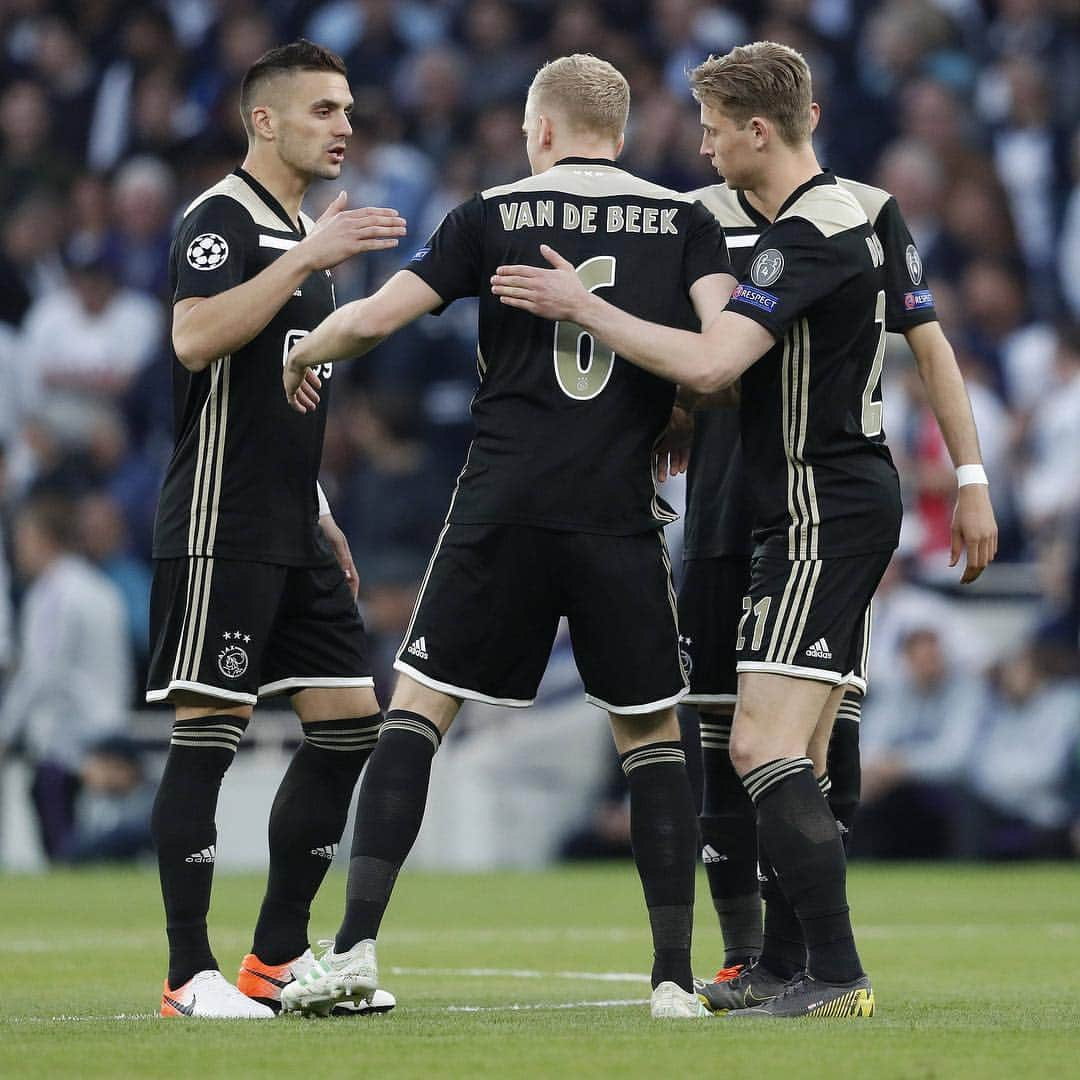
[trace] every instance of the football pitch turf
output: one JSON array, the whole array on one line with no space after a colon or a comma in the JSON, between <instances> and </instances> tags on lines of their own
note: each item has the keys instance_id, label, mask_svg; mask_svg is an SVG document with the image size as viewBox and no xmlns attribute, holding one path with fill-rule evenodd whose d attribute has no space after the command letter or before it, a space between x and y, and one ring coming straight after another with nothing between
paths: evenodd
<instances>
[{"instance_id":1,"label":"football pitch turf","mask_svg":"<svg viewBox=\"0 0 1080 1080\"><path fill-rule=\"evenodd\" d=\"M879 1014L869 1021L808 1021L738 1025L721 1017L695 1022L655 1022L647 1015L649 940L640 890L631 864L540 872L463 875L403 873L379 940L382 983L398 995L399 1009L385 1017L315 1020L287 1017L270 1022L162 1020L156 1016L165 964L158 887L153 871L100 871L0 877L0 1076L214 1077L218 1076L389 1077L662 1077L691 1075L749 1077L976 1077L1080 1077L1080 870L1076 865L984 868L856 865L850 871L850 894L864 962L873 977ZM218 876L211 919L212 939L222 970L232 979L246 949L263 882L259 876ZM712 973L723 956L703 877L698 882L697 973ZM338 922L344 877L330 876L313 913L312 935L330 934Z\"/></svg>"}]
</instances>

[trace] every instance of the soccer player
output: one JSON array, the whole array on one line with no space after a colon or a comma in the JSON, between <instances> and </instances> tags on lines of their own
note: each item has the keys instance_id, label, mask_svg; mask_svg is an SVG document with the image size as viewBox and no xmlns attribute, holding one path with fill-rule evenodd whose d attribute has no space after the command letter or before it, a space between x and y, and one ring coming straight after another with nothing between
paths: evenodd
<instances>
[{"instance_id":1,"label":"soccer player","mask_svg":"<svg viewBox=\"0 0 1080 1080\"><path fill-rule=\"evenodd\" d=\"M679 594L679 614L691 690L685 701L699 710L705 791L701 818L702 856L725 942L724 966L714 981L698 985L699 992L713 1010L727 1010L766 1000L806 963L800 925L764 858L759 865L753 805L734 770L728 753L736 687L735 644L750 576L752 522L735 409L706 409L696 413L688 476L683 578ZM941 332L920 257L895 199L881 189L838 177L866 213L884 253L886 331L904 332L955 465L981 462L971 407L951 348ZM820 752L812 752L819 780L846 843L859 798L859 721L866 680L865 651L851 675L830 739L826 764ZM761 233L770 223L749 194L722 183L690 193L712 210L723 227L737 278L750 273L751 255ZM967 484L960 488L953 524L953 559L996 529L986 485ZM961 580L969 583L981 573L976 556ZM713 156L710 141L705 138L701 152ZM761 897L767 898L763 939ZM816 126L819 110L812 104L811 127ZM683 404L692 404L692 395L682 394Z\"/></svg>"},{"instance_id":2,"label":"soccer player","mask_svg":"<svg viewBox=\"0 0 1080 1080\"><path fill-rule=\"evenodd\" d=\"M391 209L345 210L341 194L316 224L299 210L311 180L339 176L349 134L352 99L341 59L303 40L269 51L250 68L242 83L241 105L250 143L243 166L201 195L187 208L171 252L176 443L164 482L155 525L148 701L167 701L176 706L170 748L152 816L169 941L169 966L160 1011L167 1016L273 1018L282 987L314 961L307 941L308 910L340 840L355 782L377 736L381 716L373 689L365 633L355 605L356 575L345 541L317 490L326 408L301 416L281 401L280 372L287 351L335 308L330 268L361 252L393 248L404 233L404 221ZM304 736L277 793L269 822L270 869L266 893L237 987L225 980L210 949L206 925L215 856L215 812L219 788L259 698L289 693ZM299 393L314 406L319 397L311 381ZM322 396L329 390L331 368L322 369ZM368 1004L373 1008L393 1006L387 995Z\"/></svg>"},{"instance_id":3,"label":"soccer player","mask_svg":"<svg viewBox=\"0 0 1080 1080\"><path fill-rule=\"evenodd\" d=\"M807 965L764 1005L732 1011L731 1017L871 1016L874 992L858 958L848 912L843 844L816 777L812 753L821 760L839 704L865 654L870 600L898 539L901 509L897 476L883 437L879 388L887 313L887 286L882 245L858 199L817 163L811 144L811 92L808 68L797 52L769 43L756 43L707 62L693 73L706 146L730 187L746 192L763 217L748 269L721 314L705 313L701 334L647 323L583 289L571 266L549 247L542 250L554 269L506 265L494 278L493 291L509 306L548 318L572 320L620 355L697 393L711 394L740 380L740 434L755 530L751 578L736 639L738 693L730 747L732 761L755 807L759 846L801 927ZM996 553L996 531L972 526L965 576L977 574ZM953 447L961 460L959 483L986 483L975 445ZM976 515L987 508L961 495L962 513ZM921 305L923 289L912 289L912 306Z\"/></svg>"},{"instance_id":4,"label":"soccer player","mask_svg":"<svg viewBox=\"0 0 1080 1080\"><path fill-rule=\"evenodd\" d=\"M526 707L534 697L561 616L566 616L588 700L607 711L630 790L632 842L650 919L654 946L652 1014L658 1017L700 1017L690 969L695 813L674 707L687 691L678 648L675 602L662 527L673 515L657 496L652 471L654 447L670 417L675 387L622 361L575 323L544 321L502 306L489 290L490 275L507 259L535 258L545 240L565 246L586 289L604 291L641 315L696 327L696 310L727 295L723 233L710 213L694 200L642 181L617 167L629 105L628 84L609 63L577 54L541 67L528 94L523 128L533 176L479 194L452 211L408 266L373 296L338 310L292 351L285 369L285 393L302 409L303 376L313 366L363 352L407 322L463 296L480 297L478 364L481 382L472 407L476 432L397 660L398 684L360 791L344 919L335 943L312 973L285 989L283 1008L318 1009L347 992L366 996L377 983L374 943L394 882L420 828L433 756L464 699Z\"/></svg>"}]
</instances>

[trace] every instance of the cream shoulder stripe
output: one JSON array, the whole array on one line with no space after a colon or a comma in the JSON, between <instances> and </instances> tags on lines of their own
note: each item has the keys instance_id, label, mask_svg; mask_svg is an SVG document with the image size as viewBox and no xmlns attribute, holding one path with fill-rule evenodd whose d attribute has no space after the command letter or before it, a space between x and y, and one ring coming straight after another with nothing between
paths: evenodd
<instances>
[{"instance_id":1,"label":"cream shoulder stripe","mask_svg":"<svg viewBox=\"0 0 1080 1080\"><path fill-rule=\"evenodd\" d=\"M557 165L542 173L483 191L480 196L485 200L499 197L537 192L556 192L584 197L601 198L635 197L675 201L689 204L695 202L694 198L648 182L614 166L598 164L576 163Z\"/></svg>"},{"instance_id":2,"label":"cream shoulder stripe","mask_svg":"<svg viewBox=\"0 0 1080 1080\"><path fill-rule=\"evenodd\" d=\"M868 216L853 194L838 184L822 185L810 188L777 218L777 222L791 218L800 218L807 221L827 238L869 222Z\"/></svg>"}]
</instances>

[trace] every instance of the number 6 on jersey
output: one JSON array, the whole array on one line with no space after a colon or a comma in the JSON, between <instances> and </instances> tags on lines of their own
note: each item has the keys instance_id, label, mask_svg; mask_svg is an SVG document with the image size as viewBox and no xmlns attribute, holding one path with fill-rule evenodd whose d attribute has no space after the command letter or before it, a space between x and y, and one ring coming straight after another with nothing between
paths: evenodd
<instances>
[{"instance_id":1,"label":"number 6 on jersey","mask_svg":"<svg viewBox=\"0 0 1080 1080\"><path fill-rule=\"evenodd\" d=\"M591 334L578 324L568 321L557 321L554 332L554 360L556 377L561 390L571 398L584 401L596 397L607 385L614 367L615 351L599 346ZM615 285L616 259L612 256L597 256L587 260L577 267L576 272L583 285L590 292ZM586 338L589 343L589 358L587 364L582 363L583 342Z\"/></svg>"}]
</instances>

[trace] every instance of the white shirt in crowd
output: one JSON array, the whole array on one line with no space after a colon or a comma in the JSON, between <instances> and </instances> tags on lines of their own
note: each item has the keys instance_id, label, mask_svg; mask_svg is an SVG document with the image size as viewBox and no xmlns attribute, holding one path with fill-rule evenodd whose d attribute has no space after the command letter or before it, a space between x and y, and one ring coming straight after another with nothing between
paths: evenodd
<instances>
[{"instance_id":1,"label":"white shirt in crowd","mask_svg":"<svg viewBox=\"0 0 1080 1080\"><path fill-rule=\"evenodd\" d=\"M24 320L20 346L21 368L37 384L62 383L66 380L85 382L99 379L105 388L111 380L126 381L138 373L153 356L161 341L163 318L161 306L148 297L129 289L119 289L101 312L95 314L86 309L73 289L65 288L44 296L33 304Z\"/></svg>"},{"instance_id":2,"label":"white shirt in crowd","mask_svg":"<svg viewBox=\"0 0 1080 1080\"><path fill-rule=\"evenodd\" d=\"M120 593L107 577L80 556L68 555L55 560L27 589L20 614L16 664L0 710L0 740L11 742L20 736L24 749L32 760L53 762L76 772L87 749L102 738L126 729L133 673L127 618Z\"/></svg>"}]
</instances>

